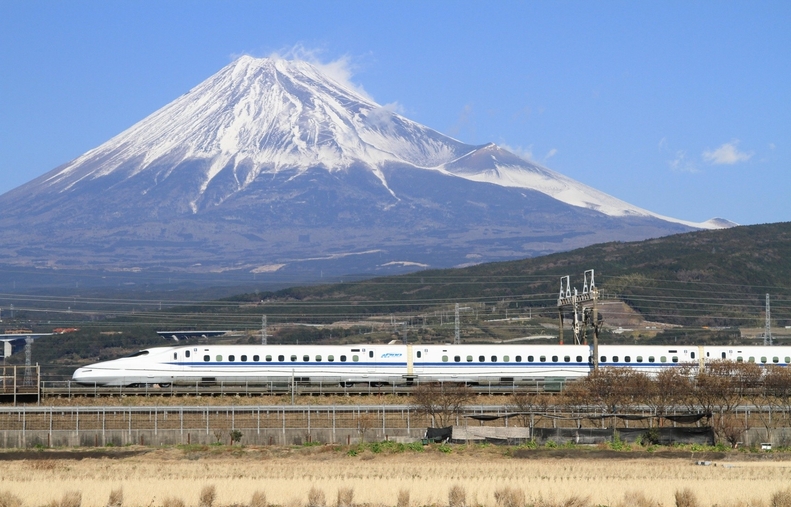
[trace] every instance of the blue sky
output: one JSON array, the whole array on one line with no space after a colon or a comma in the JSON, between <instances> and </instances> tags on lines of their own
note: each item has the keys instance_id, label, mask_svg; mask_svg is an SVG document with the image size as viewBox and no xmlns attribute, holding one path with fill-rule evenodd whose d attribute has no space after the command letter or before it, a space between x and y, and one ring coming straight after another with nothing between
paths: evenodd
<instances>
[{"instance_id":1,"label":"blue sky","mask_svg":"<svg viewBox=\"0 0 791 507\"><path fill-rule=\"evenodd\" d=\"M8 191L98 145L179 96L240 55L266 56L299 46L323 62L343 59L354 73L352 79L380 104L397 103L403 115L470 144L495 142L569 176L648 210L698 222L718 215L743 224L791 221L791 2L651 2L300 1L96 1L48 2L0 0L0 193Z\"/></svg>"}]
</instances>

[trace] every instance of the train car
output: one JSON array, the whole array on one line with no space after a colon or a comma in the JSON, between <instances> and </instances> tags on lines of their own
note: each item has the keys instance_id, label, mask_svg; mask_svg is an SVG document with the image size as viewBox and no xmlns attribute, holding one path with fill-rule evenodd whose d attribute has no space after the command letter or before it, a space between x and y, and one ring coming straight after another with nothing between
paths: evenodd
<instances>
[{"instance_id":1,"label":"train car","mask_svg":"<svg viewBox=\"0 0 791 507\"><path fill-rule=\"evenodd\" d=\"M587 345L387 345L366 344L356 345L210 345L150 348L119 359L93 364L77 369L72 379L81 385L124 386L152 384L167 385L285 383L399 385L433 381L484 384L522 385L546 379L570 379L587 376L593 368L592 347ZM683 365L698 368L711 361L720 360L787 366L791 363L791 347L659 345L653 346L629 345L600 345L598 358L600 367L628 367L653 375L664 369Z\"/></svg>"}]
</instances>

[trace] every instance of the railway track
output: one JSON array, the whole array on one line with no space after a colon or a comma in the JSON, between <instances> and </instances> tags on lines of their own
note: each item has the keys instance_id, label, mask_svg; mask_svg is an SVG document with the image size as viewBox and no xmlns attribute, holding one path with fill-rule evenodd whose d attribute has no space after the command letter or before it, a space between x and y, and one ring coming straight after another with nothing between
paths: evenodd
<instances>
[{"instance_id":1,"label":"railway track","mask_svg":"<svg viewBox=\"0 0 791 507\"><path fill-rule=\"evenodd\" d=\"M193 385L170 385L166 386L152 385L133 387L84 386L68 381L58 382L42 381L40 392L41 398L93 398L131 396L161 396L166 397L217 396L364 396L386 395L410 396L415 386L374 385L360 384L349 386L341 386L336 383L330 384L271 383L267 384L228 384L220 383L209 385L197 383ZM567 386L567 381L554 380L550 381L539 380L528 385L512 385L494 384L468 386L473 393L484 395L508 395L518 392L560 392Z\"/></svg>"}]
</instances>

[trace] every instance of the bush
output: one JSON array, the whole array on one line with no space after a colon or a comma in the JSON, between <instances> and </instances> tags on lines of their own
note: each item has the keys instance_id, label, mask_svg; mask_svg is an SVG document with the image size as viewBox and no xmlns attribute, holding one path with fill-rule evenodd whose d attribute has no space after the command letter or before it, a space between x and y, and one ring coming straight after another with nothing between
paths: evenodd
<instances>
[{"instance_id":1,"label":"bush","mask_svg":"<svg viewBox=\"0 0 791 507\"><path fill-rule=\"evenodd\" d=\"M163 502L162 506L165 507L185 507L185 502L179 498L171 497L167 497Z\"/></svg>"},{"instance_id":2,"label":"bush","mask_svg":"<svg viewBox=\"0 0 791 507\"><path fill-rule=\"evenodd\" d=\"M449 507L466 507L466 494L465 490L462 486L458 485L454 485L449 489L448 496L448 503Z\"/></svg>"}]
</instances>

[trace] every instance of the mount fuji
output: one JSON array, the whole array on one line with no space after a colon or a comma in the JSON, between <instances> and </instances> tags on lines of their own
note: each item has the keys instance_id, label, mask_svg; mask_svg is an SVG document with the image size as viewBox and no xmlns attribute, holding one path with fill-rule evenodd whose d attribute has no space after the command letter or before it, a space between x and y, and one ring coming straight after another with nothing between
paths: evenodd
<instances>
[{"instance_id":1,"label":"mount fuji","mask_svg":"<svg viewBox=\"0 0 791 507\"><path fill-rule=\"evenodd\" d=\"M18 267L87 270L216 273L387 273L426 267L443 267L539 255L611 240L637 240L703 228L718 228L734 225L723 219L694 223L653 214L522 158L494 144L471 146L405 118L308 62L243 56L169 104L98 147L0 197L0 263Z\"/></svg>"}]
</instances>

